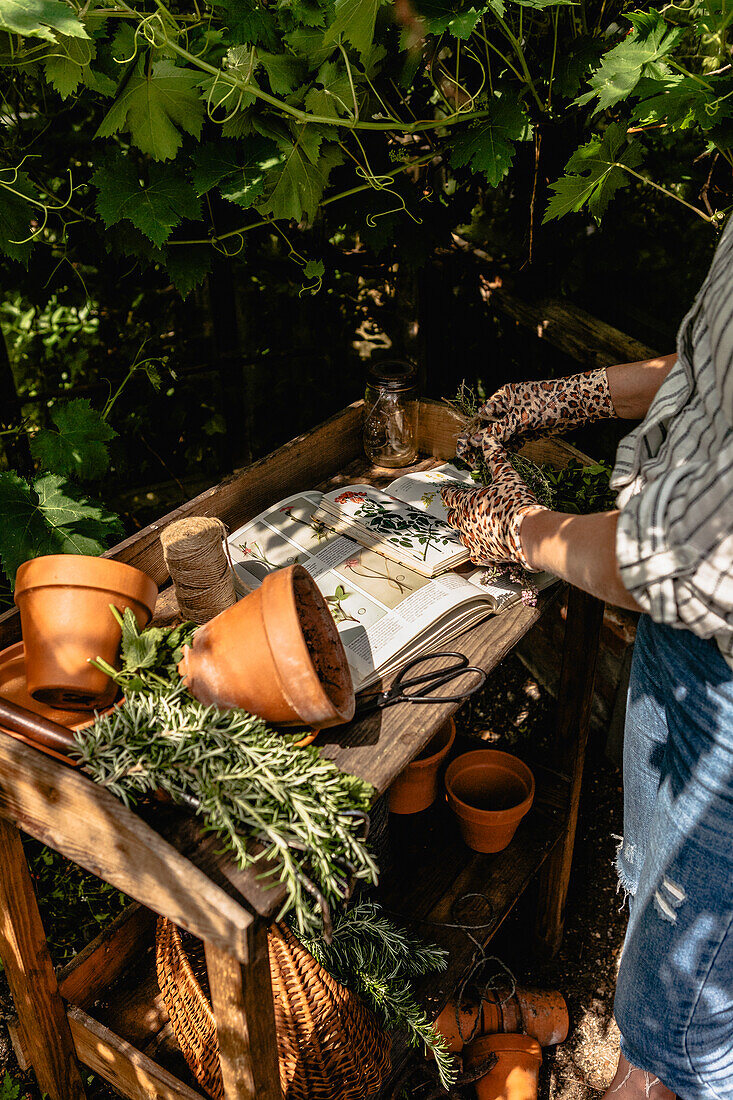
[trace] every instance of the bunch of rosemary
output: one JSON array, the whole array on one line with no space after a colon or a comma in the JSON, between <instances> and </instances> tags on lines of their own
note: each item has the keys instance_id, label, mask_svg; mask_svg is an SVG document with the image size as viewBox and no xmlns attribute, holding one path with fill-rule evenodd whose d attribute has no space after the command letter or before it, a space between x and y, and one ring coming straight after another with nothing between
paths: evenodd
<instances>
[{"instance_id":1,"label":"bunch of rosemary","mask_svg":"<svg viewBox=\"0 0 733 1100\"><path fill-rule=\"evenodd\" d=\"M279 917L291 912L299 931L315 934L321 927L316 900L319 892L330 905L342 901L352 878L375 883L378 871L364 840L364 816L370 804L372 786L341 771L315 747L295 748L297 736L272 732L263 720L241 710L221 710L195 701L178 679L175 656L189 626L163 631L155 628L139 633L132 613L126 613L123 622L122 669L106 669L126 690L125 702L76 735L77 755L91 777L129 805L141 796L161 789L176 802L194 810L207 830L217 833L240 867L269 863L262 877L284 884L286 895Z\"/></svg>"},{"instance_id":2,"label":"bunch of rosemary","mask_svg":"<svg viewBox=\"0 0 733 1100\"><path fill-rule=\"evenodd\" d=\"M340 916L334 925L331 943L326 944L322 939L301 937L304 946L336 980L360 996L387 1030L406 1029L412 1046L424 1044L432 1050L442 1085L447 1089L455 1083L458 1069L444 1038L437 1033L434 1026L416 1000L412 985L413 977L446 970L448 952L441 948L423 943L392 923L377 903L362 901Z\"/></svg>"}]
</instances>

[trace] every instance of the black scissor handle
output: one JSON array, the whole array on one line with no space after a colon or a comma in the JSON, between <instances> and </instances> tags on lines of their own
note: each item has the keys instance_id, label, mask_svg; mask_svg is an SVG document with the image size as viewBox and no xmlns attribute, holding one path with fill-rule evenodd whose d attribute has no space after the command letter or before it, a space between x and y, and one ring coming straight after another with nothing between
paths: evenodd
<instances>
[{"instance_id":1,"label":"black scissor handle","mask_svg":"<svg viewBox=\"0 0 733 1100\"><path fill-rule=\"evenodd\" d=\"M455 666L428 678L422 677L403 685L398 699L403 701L412 702L448 703L465 701L483 686L487 678L484 670L467 664L459 668ZM477 678L471 686L451 695L436 695L433 691L469 673L474 673ZM417 684L423 684L415 690L409 690Z\"/></svg>"},{"instance_id":2,"label":"black scissor handle","mask_svg":"<svg viewBox=\"0 0 733 1100\"><path fill-rule=\"evenodd\" d=\"M468 668L468 658L463 654L455 652L441 652L421 655L408 662L396 675L389 691L396 694L406 688L429 682L437 684L444 682L443 677L447 674L449 679L458 673L464 671ZM457 663L449 665L420 674L407 680L406 676L420 665L430 661L445 658L455 658Z\"/></svg>"}]
</instances>

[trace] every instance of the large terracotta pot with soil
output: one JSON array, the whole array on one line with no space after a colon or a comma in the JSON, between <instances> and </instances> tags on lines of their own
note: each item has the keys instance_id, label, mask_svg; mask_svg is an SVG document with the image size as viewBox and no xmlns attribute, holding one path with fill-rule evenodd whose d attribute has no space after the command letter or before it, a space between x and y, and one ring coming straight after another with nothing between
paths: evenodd
<instances>
[{"instance_id":1,"label":"large terracotta pot with soil","mask_svg":"<svg viewBox=\"0 0 733 1100\"><path fill-rule=\"evenodd\" d=\"M464 1049L464 1070L470 1072L494 1056L496 1060L487 1073L475 1083L477 1100L537 1100L539 1071L542 1060L541 1048L537 1040L525 1035L511 1034L497 1034L478 1037Z\"/></svg>"},{"instance_id":2,"label":"large terracotta pot with soil","mask_svg":"<svg viewBox=\"0 0 733 1100\"><path fill-rule=\"evenodd\" d=\"M423 811L430 807L437 798L439 771L455 739L456 734L455 721L451 718L439 729L420 755L415 758L394 781L389 791L389 811L398 814L411 814Z\"/></svg>"},{"instance_id":3,"label":"large terracotta pot with soil","mask_svg":"<svg viewBox=\"0 0 733 1100\"><path fill-rule=\"evenodd\" d=\"M141 630L152 617L158 591L156 584L143 572L127 564L104 558L69 554L38 557L23 563L17 573L14 598L19 609L24 646L27 690L33 698L47 705L64 710L89 710L109 706L117 692L117 687L106 674L89 664L90 659L101 657L111 665L116 666L122 631L110 610L111 604L122 613L130 607Z\"/></svg>"},{"instance_id":4,"label":"large terracotta pot with soil","mask_svg":"<svg viewBox=\"0 0 733 1100\"><path fill-rule=\"evenodd\" d=\"M535 784L532 772L522 761L510 754L498 750L480 749L460 755L448 767L445 780L448 802L457 818L464 841L473 850L483 853L496 853L508 846L521 820L530 809L534 796Z\"/></svg>"},{"instance_id":5,"label":"large terracotta pot with soil","mask_svg":"<svg viewBox=\"0 0 733 1100\"><path fill-rule=\"evenodd\" d=\"M308 725L323 728L348 722L355 712L354 690L345 652L332 616L325 601L309 573L298 564L269 574L258 589L196 630L191 646L185 648L178 670L192 694L203 703L244 709L276 725Z\"/></svg>"}]
</instances>

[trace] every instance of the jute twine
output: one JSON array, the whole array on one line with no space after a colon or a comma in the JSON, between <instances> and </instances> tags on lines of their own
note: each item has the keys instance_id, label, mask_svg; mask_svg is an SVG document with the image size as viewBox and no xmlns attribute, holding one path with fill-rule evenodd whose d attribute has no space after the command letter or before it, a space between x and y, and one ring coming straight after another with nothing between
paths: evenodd
<instances>
[{"instance_id":1,"label":"jute twine","mask_svg":"<svg viewBox=\"0 0 733 1100\"><path fill-rule=\"evenodd\" d=\"M182 617L202 625L237 601L231 566L223 547L223 539L228 531L222 521L213 517L194 516L173 522L163 529L160 536L165 561L172 579Z\"/></svg>"}]
</instances>

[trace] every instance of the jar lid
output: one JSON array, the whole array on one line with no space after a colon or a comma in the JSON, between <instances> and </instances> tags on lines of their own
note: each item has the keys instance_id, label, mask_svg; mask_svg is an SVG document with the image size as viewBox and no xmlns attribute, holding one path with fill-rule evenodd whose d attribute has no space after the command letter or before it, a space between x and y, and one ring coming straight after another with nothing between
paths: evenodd
<instances>
[{"instance_id":1,"label":"jar lid","mask_svg":"<svg viewBox=\"0 0 733 1100\"><path fill-rule=\"evenodd\" d=\"M382 360L369 367L367 373L368 383L373 386L393 392L409 389L415 387L417 375L417 368L406 360Z\"/></svg>"}]
</instances>

